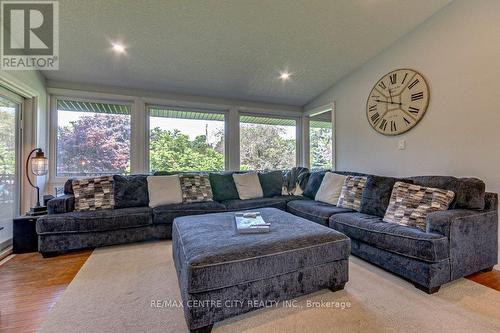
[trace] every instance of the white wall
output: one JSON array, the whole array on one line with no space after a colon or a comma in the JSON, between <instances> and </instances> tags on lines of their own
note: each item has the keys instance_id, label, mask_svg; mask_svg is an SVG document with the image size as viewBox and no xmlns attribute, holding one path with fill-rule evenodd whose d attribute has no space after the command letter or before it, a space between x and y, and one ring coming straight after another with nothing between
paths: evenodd
<instances>
[{"instance_id":1,"label":"white wall","mask_svg":"<svg viewBox=\"0 0 500 333\"><path fill-rule=\"evenodd\" d=\"M500 0L456 0L353 73L344 78L309 104L307 109L336 100L337 168L387 175L405 176L410 175L438 174L460 176L474 176L485 180L487 191L500 192ZM403 67L413 68L422 73L429 83L431 96L427 113L417 126L405 134L395 137L381 135L371 128L366 119L365 110L367 96L377 79L389 71ZM404 138L407 144L406 150L397 150L397 143Z\"/></svg>"}]
</instances>

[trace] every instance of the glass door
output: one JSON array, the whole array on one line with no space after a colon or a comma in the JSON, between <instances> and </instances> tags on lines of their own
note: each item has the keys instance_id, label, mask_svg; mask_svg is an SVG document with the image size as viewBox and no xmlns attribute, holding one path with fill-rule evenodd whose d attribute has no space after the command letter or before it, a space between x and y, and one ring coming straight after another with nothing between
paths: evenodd
<instances>
[{"instance_id":1,"label":"glass door","mask_svg":"<svg viewBox=\"0 0 500 333\"><path fill-rule=\"evenodd\" d=\"M19 120L22 102L22 98L0 87L0 252L12 244L12 221L15 216L19 214L19 169L18 167L20 154L19 149Z\"/></svg>"}]
</instances>

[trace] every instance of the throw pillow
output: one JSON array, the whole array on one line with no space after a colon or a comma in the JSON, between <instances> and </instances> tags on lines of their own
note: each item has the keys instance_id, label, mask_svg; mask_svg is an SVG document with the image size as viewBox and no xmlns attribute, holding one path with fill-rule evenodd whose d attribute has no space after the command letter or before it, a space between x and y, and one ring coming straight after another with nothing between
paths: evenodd
<instances>
[{"instance_id":1,"label":"throw pillow","mask_svg":"<svg viewBox=\"0 0 500 333\"><path fill-rule=\"evenodd\" d=\"M113 175L113 188L114 192L115 208L142 207L148 206L149 201L148 192L148 184L146 175L131 175L129 176Z\"/></svg>"},{"instance_id":2,"label":"throw pillow","mask_svg":"<svg viewBox=\"0 0 500 333\"><path fill-rule=\"evenodd\" d=\"M169 176L147 176L148 188L149 206L153 208L161 205L174 204L182 203L183 200L179 177L178 175L173 175Z\"/></svg>"},{"instance_id":3,"label":"throw pillow","mask_svg":"<svg viewBox=\"0 0 500 333\"><path fill-rule=\"evenodd\" d=\"M251 172L250 173L238 174L233 174L233 178L240 198L241 200L257 198L263 198L263 193L262 188L257 173Z\"/></svg>"},{"instance_id":4,"label":"throw pillow","mask_svg":"<svg viewBox=\"0 0 500 333\"><path fill-rule=\"evenodd\" d=\"M103 176L99 177L82 179L75 179L71 181L75 199L75 211L90 211L106 209L114 209L113 180L113 176Z\"/></svg>"},{"instance_id":5,"label":"throw pillow","mask_svg":"<svg viewBox=\"0 0 500 333\"><path fill-rule=\"evenodd\" d=\"M183 203L188 203L209 201L213 201L212 191L208 175L200 174L180 174L180 183L182 194L182 199Z\"/></svg>"},{"instance_id":6,"label":"throw pillow","mask_svg":"<svg viewBox=\"0 0 500 333\"><path fill-rule=\"evenodd\" d=\"M271 197L278 196L282 194L283 186L283 171L272 171L270 172L262 173L258 173L259 180L261 185L264 197Z\"/></svg>"},{"instance_id":7,"label":"throw pillow","mask_svg":"<svg viewBox=\"0 0 500 333\"><path fill-rule=\"evenodd\" d=\"M400 182L396 182L393 189L389 205L382 221L396 223L417 228L426 231L426 219L428 214L435 211L447 210L455 195L454 192L445 190Z\"/></svg>"},{"instance_id":8,"label":"throw pillow","mask_svg":"<svg viewBox=\"0 0 500 333\"><path fill-rule=\"evenodd\" d=\"M325 175L317 193L314 200L327 203L334 205L336 205L340 196L344 182L345 182L346 176L341 175L330 172L327 172Z\"/></svg>"},{"instance_id":9,"label":"throw pillow","mask_svg":"<svg viewBox=\"0 0 500 333\"><path fill-rule=\"evenodd\" d=\"M368 177L360 176L347 176L343 185L342 190L337 203L337 206L340 207L354 210L359 211L361 203L363 191Z\"/></svg>"},{"instance_id":10,"label":"throw pillow","mask_svg":"<svg viewBox=\"0 0 500 333\"><path fill-rule=\"evenodd\" d=\"M384 216L388 206L394 185L397 181L403 181L412 184L414 181L381 176L369 175L363 192L360 209L361 213L383 217Z\"/></svg>"},{"instance_id":11,"label":"throw pillow","mask_svg":"<svg viewBox=\"0 0 500 333\"><path fill-rule=\"evenodd\" d=\"M212 190L213 196L213 200L218 201L230 200L235 199L239 199L239 197L233 177L233 173L210 173L209 178Z\"/></svg>"}]
</instances>

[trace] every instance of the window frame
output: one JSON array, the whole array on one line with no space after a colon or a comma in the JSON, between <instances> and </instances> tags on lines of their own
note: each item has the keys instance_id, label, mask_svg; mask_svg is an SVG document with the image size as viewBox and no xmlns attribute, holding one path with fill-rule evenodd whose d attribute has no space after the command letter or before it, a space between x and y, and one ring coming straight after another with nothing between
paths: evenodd
<instances>
[{"instance_id":1,"label":"window frame","mask_svg":"<svg viewBox=\"0 0 500 333\"><path fill-rule=\"evenodd\" d=\"M331 170L336 170L337 159L336 156L337 152L336 147L336 131L335 112L336 108L335 105L335 101L327 104L323 105L310 109L304 111L303 116L302 136L303 152L303 159L302 164L307 168L311 169L310 150L310 118L316 115L321 114L327 112L331 112L332 136L332 166Z\"/></svg>"},{"instance_id":2,"label":"window frame","mask_svg":"<svg viewBox=\"0 0 500 333\"><path fill-rule=\"evenodd\" d=\"M106 99L65 95L50 95L49 143L50 147L49 152L49 184L55 187L62 185L72 177L57 175L57 145L58 123L58 112L57 108L59 100L75 101L80 102L88 102L125 105L129 106L131 111L130 115L131 123L130 161L130 172L133 173L132 164L134 148L133 131L133 121L135 109L134 106L134 101L129 99ZM88 176L81 176L82 178Z\"/></svg>"},{"instance_id":3,"label":"window frame","mask_svg":"<svg viewBox=\"0 0 500 333\"><path fill-rule=\"evenodd\" d=\"M277 119L294 120L295 122L295 166L300 166L301 157L303 153L301 148L302 146L302 130L303 124L302 120L300 116L284 116L273 114L261 112L240 111L238 114L238 135L241 130L241 117L246 116ZM241 137L239 134L237 143L238 147L238 161L239 159L238 171L241 171L241 153L240 151Z\"/></svg>"},{"instance_id":4,"label":"window frame","mask_svg":"<svg viewBox=\"0 0 500 333\"><path fill-rule=\"evenodd\" d=\"M151 135L150 131L151 129L150 124L151 112L151 108L162 108L175 110L177 111L192 112L223 115L224 119L224 170L217 171L213 171L214 172L223 172L229 170L229 144L228 127L229 110L225 109L199 108L193 107L177 106L161 104L151 103L145 103L146 126L145 131L146 135L145 150L146 168L146 172L152 173L150 166L150 143ZM211 172L211 170L204 170L207 172ZM202 171L192 171L195 172L204 172Z\"/></svg>"}]
</instances>

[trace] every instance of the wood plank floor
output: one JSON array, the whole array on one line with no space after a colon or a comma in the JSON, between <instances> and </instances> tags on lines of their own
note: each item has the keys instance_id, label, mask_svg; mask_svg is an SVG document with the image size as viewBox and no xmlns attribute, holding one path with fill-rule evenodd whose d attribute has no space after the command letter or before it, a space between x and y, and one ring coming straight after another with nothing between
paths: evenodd
<instances>
[{"instance_id":1,"label":"wood plank floor","mask_svg":"<svg viewBox=\"0 0 500 333\"><path fill-rule=\"evenodd\" d=\"M44 259L39 253L34 253L17 255L12 259L0 266L0 332L4 333L11 332L21 333L28 332L36 332L54 304L69 284L90 255L92 251L88 250L68 254L52 258ZM471 275L467 278L483 285L500 291L500 271L494 270L490 272Z\"/></svg>"}]
</instances>

